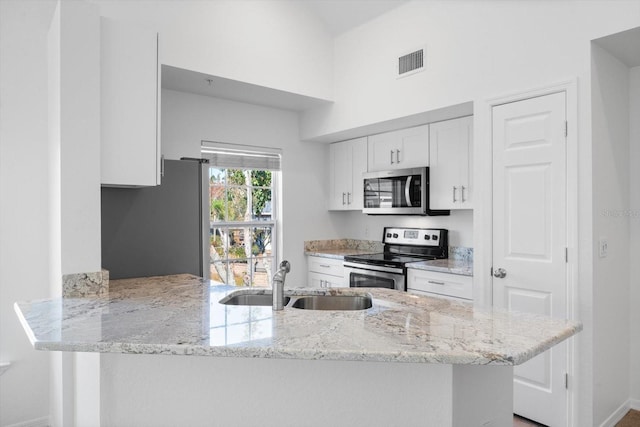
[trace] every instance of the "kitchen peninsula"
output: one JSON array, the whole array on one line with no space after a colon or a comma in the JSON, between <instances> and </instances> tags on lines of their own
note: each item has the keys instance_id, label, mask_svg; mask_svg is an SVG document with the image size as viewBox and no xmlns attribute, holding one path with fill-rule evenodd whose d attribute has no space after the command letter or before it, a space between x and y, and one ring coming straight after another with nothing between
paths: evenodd
<instances>
[{"instance_id":1,"label":"kitchen peninsula","mask_svg":"<svg viewBox=\"0 0 640 427\"><path fill-rule=\"evenodd\" d=\"M280 312L271 312L271 307L226 305L218 302L232 292L253 292L226 286L210 286L208 282L191 275L170 276L110 281L108 295L83 298L64 298L16 303L16 311L35 350L101 353L101 420L104 425L395 425L511 426L513 368L581 330L580 323L528 314L475 308L473 304L413 295L388 289L289 289L288 296L316 294L344 295L368 293L373 298L373 306L367 310L345 311L302 310L287 306Z\"/></svg>"}]
</instances>

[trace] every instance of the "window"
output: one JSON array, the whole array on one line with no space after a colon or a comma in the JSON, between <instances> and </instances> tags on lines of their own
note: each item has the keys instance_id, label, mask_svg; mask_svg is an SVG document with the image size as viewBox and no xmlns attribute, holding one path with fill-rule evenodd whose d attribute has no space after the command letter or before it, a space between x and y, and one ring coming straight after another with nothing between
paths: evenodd
<instances>
[{"instance_id":1,"label":"window","mask_svg":"<svg viewBox=\"0 0 640 427\"><path fill-rule=\"evenodd\" d=\"M276 226L278 222L276 215L277 185L280 166L280 154L275 152L258 151L266 149L217 143L203 142L202 154L210 160L209 179L210 211L210 276L212 281L238 286L271 286L271 278L276 266Z\"/></svg>"}]
</instances>

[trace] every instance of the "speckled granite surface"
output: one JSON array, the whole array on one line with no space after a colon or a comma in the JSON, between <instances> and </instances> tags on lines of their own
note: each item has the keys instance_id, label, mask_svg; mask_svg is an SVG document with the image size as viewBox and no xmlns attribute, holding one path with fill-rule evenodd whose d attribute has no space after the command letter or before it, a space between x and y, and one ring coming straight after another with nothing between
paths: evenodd
<instances>
[{"instance_id":1,"label":"speckled granite surface","mask_svg":"<svg viewBox=\"0 0 640 427\"><path fill-rule=\"evenodd\" d=\"M63 275L62 282L62 293L63 297L84 297L100 295L104 295L108 293L109 289L109 274L107 270L104 269L99 272L72 274Z\"/></svg>"},{"instance_id":2,"label":"speckled granite surface","mask_svg":"<svg viewBox=\"0 0 640 427\"><path fill-rule=\"evenodd\" d=\"M450 259L444 259L425 261L410 263L405 266L408 268L412 268L422 270L433 271L469 276L473 276L473 263L469 261L449 258Z\"/></svg>"},{"instance_id":3,"label":"speckled granite surface","mask_svg":"<svg viewBox=\"0 0 640 427\"><path fill-rule=\"evenodd\" d=\"M344 256L361 254L378 253L383 251L383 244L380 242L364 240L348 239L336 239L332 240L324 240L304 241L304 247L305 255L319 256L336 259L343 259Z\"/></svg>"},{"instance_id":4,"label":"speckled granite surface","mask_svg":"<svg viewBox=\"0 0 640 427\"><path fill-rule=\"evenodd\" d=\"M151 278L111 280L109 295L87 298L64 298L16 303L15 309L35 349L41 350L214 356L428 363L513 365L522 363L582 329L579 323L528 314L474 308L473 304L413 295L388 289L348 288L287 290L290 295L325 294L343 295L369 293L374 299L372 308L360 311L321 311L296 309L288 306L282 311L274 312L268 307L222 305L218 301L238 288L215 286L189 274ZM245 288L239 292L256 292Z\"/></svg>"}]
</instances>

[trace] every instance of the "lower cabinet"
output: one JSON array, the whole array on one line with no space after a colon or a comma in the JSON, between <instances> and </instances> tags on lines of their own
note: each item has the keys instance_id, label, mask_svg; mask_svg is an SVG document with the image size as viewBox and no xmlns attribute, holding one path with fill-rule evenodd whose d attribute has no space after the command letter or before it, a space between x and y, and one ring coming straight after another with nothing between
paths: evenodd
<instances>
[{"instance_id":1,"label":"lower cabinet","mask_svg":"<svg viewBox=\"0 0 640 427\"><path fill-rule=\"evenodd\" d=\"M308 287L320 287L324 288L337 287L349 287L344 276L344 269L342 260L309 255L308 258Z\"/></svg>"},{"instance_id":2,"label":"lower cabinet","mask_svg":"<svg viewBox=\"0 0 640 427\"><path fill-rule=\"evenodd\" d=\"M438 296L451 297L457 299L472 300L472 284L473 278L469 276L438 272L409 268L407 271L407 291L414 294L432 296Z\"/></svg>"}]
</instances>

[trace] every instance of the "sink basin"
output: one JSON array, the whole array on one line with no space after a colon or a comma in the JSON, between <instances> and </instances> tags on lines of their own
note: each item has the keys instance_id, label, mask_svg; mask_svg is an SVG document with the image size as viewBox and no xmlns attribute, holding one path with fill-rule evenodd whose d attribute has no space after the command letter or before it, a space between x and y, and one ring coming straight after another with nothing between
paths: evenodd
<instances>
[{"instance_id":1,"label":"sink basin","mask_svg":"<svg viewBox=\"0 0 640 427\"><path fill-rule=\"evenodd\" d=\"M321 310L364 310L372 307L372 299L368 296L346 295L335 296L319 295L301 297L295 300L291 307L300 309Z\"/></svg>"},{"instance_id":2,"label":"sink basin","mask_svg":"<svg viewBox=\"0 0 640 427\"><path fill-rule=\"evenodd\" d=\"M239 294L232 294L227 296L218 302L227 305L234 305L257 306L272 306L272 294L250 294L243 293ZM290 297L284 297L284 302L285 306L290 300Z\"/></svg>"}]
</instances>

